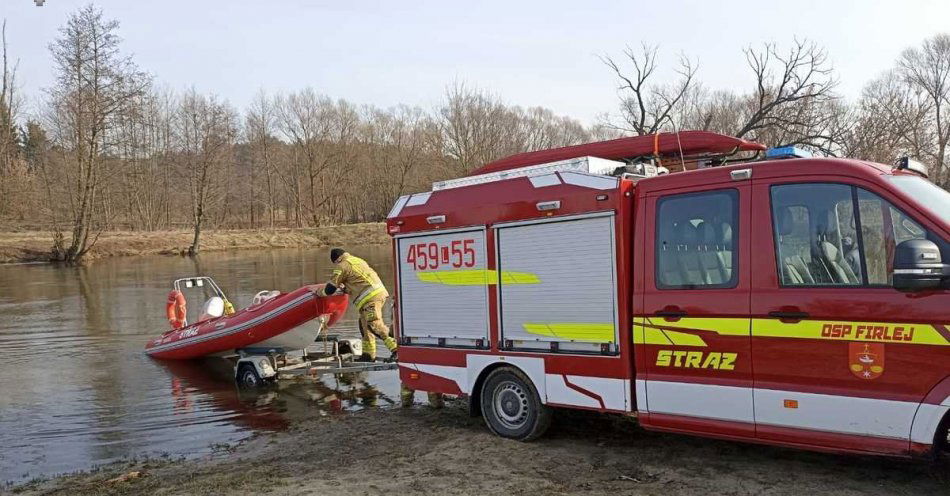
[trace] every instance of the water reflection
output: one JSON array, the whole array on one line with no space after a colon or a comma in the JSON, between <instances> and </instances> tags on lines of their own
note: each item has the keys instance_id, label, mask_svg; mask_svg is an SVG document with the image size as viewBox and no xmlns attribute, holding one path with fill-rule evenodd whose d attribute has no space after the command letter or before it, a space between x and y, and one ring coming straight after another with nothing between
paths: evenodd
<instances>
[{"instance_id":1,"label":"water reflection","mask_svg":"<svg viewBox=\"0 0 950 496\"><path fill-rule=\"evenodd\" d=\"M0 266L0 417L0 481L9 481L82 469L138 454L202 455L213 444L240 440L259 430L285 430L294 420L364 408L387 407L398 399L398 378L394 371L284 383L262 392L244 392L234 386L231 365L224 360L186 363L152 361L143 352L145 342L167 328L163 307L173 279L198 274L213 276L237 307L247 306L256 292L266 289L289 290L328 278L332 267L324 250L286 250L210 253L197 260L175 257L149 257L106 260L81 268L40 265ZM391 285L390 249L382 246L351 249L377 267L385 283ZM358 337L354 313L349 313L331 332L347 337Z\"/></svg>"},{"instance_id":2,"label":"water reflection","mask_svg":"<svg viewBox=\"0 0 950 496\"><path fill-rule=\"evenodd\" d=\"M369 408L396 405L391 392L399 390L394 373L354 373L284 380L256 389L240 389L234 382L234 366L232 361L216 358L209 358L198 361L175 361L159 362L170 374L170 390L177 415L189 415L193 413L200 398L208 398L211 406L226 411L240 413L235 422L254 429L279 430L286 428L292 419L354 411Z\"/></svg>"}]
</instances>

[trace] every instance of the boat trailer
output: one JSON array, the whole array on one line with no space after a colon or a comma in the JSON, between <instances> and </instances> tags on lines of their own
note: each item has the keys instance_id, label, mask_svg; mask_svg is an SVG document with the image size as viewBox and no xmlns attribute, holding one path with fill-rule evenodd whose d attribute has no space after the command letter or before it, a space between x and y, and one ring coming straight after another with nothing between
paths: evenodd
<instances>
[{"instance_id":1,"label":"boat trailer","mask_svg":"<svg viewBox=\"0 0 950 496\"><path fill-rule=\"evenodd\" d=\"M250 389L261 387L279 380L294 379L315 379L323 375L397 369L398 363L378 360L371 362L358 362L353 360L362 354L362 341L356 338L343 338L333 335L326 336L306 349L299 355L294 355L273 349L239 349L235 364L235 380L240 387Z\"/></svg>"}]
</instances>

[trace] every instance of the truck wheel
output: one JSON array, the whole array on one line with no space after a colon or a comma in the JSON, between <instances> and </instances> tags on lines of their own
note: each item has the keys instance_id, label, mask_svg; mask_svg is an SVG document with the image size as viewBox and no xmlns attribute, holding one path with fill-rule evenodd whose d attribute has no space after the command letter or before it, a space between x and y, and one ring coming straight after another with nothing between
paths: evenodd
<instances>
[{"instance_id":1,"label":"truck wheel","mask_svg":"<svg viewBox=\"0 0 950 496\"><path fill-rule=\"evenodd\" d=\"M942 423L938 431L937 445L935 451L936 457L950 457L950 416L948 416Z\"/></svg>"},{"instance_id":2,"label":"truck wheel","mask_svg":"<svg viewBox=\"0 0 950 496\"><path fill-rule=\"evenodd\" d=\"M543 434L551 423L551 409L541 403L540 397L529 379L521 371L508 367L493 370L486 380L481 392L481 410L488 426L494 433L502 437L523 441L533 440Z\"/></svg>"},{"instance_id":3,"label":"truck wheel","mask_svg":"<svg viewBox=\"0 0 950 496\"><path fill-rule=\"evenodd\" d=\"M263 382L261 378L253 365L245 363L240 366L237 373L237 380L239 387L247 389L255 389L262 386Z\"/></svg>"}]
</instances>

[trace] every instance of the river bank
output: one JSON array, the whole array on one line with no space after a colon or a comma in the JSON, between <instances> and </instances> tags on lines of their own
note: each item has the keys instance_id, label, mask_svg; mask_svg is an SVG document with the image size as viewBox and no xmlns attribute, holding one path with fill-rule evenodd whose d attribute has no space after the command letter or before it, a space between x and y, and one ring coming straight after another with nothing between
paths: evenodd
<instances>
[{"instance_id":1,"label":"river bank","mask_svg":"<svg viewBox=\"0 0 950 496\"><path fill-rule=\"evenodd\" d=\"M881 494L929 495L945 493L950 477L949 465L875 458L830 455L643 431L630 419L583 412L558 411L550 433L535 442L523 443L501 439L489 433L480 419L468 417L464 401L455 400L439 411L420 405L410 409L376 409L304 420L286 432L261 434L232 448L222 448L202 459L121 463L94 471L11 488L15 494L74 495L177 494L565 494L653 494L667 496L694 494L764 494L775 495L824 494L850 495Z\"/></svg>"},{"instance_id":2,"label":"river bank","mask_svg":"<svg viewBox=\"0 0 950 496\"><path fill-rule=\"evenodd\" d=\"M201 234L201 252L244 249L279 248L384 244L390 242L383 223L364 223L301 229L212 230ZM192 231L141 231L103 232L87 256L87 260L119 256L154 255L181 255L186 254L192 239ZM53 233L40 231L0 232L0 263L48 262L53 241Z\"/></svg>"}]
</instances>

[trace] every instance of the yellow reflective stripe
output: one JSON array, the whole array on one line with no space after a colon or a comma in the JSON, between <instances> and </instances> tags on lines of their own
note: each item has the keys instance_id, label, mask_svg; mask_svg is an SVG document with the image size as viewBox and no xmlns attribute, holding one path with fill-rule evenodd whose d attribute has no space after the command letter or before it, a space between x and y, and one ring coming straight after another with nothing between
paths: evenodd
<instances>
[{"instance_id":1,"label":"yellow reflective stripe","mask_svg":"<svg viewBox=\"0 0 950 496\"><path fill-rule=\"evenodd\" d=\"M359 295L355 303L357 310L360 310L369 300L385 291L385 287L381 286L371 287L369 291L364 290L364 292Z\"/></svg>"},{"instance_id":2,"label":"yellow reflective stripe","mask_svg":"<svg viewBox=\"0 0 950 496\"><path fill-rule=\"evenodd\" d=\"M646 320L648 325L652 324L659 327L679 329L685 331L706 331L728 336L748 336L750 333L750 318L715 318L685 317L673 322L669 322L662 319L656 319L652 321L648 318Z\"/></svg>"},{"instance_id":3,"label":"yellow reflective stripe","mask_svg":"<svg viewBox=\"0 0 950 496\"><path fill-rule=\"evenodd\" d=\"M672 341L673 345L678 346L706 347L707 345L701 337L696 335L674 331L664 330L663 333Z\"/></svg>"},{"instance_id":4,"label":"yellow reflective stripe","mask_svg":"<svg viewBox=\"0 0 950 496\"><path fill-rule=\"evenodd\" d=\"M866 342L895 343L946 346L950 346L950 330L942 332L938 327L930 324L913 323L813 320L806 320L794 323L785 323L773 318L682 318L674 322L640 317L634 319L633 337L635 343L667 345L700 346L701 337L692 333L712 332L725 336L744 336ZM695 336L695 340L684 336Z\"/></svg>"},{"instance_id":5,"label":"yellow reflective stripe","mask_svg":"<svg viewBox=\"0 0 950 496\"><path fill-rule=\"evenodd\" d=\"M642 328L640 343L658 345L673 345L672 341L659 329L647 328Z\"/></svg>"},{"instance_id":6,"label":"yellow reflective stripe","mask_svg":"<svg viewBox=\"0 0 950 496\"><path fill-rule=\"evenodd\" d=\"M843 341L891 343L950 346L950 342L933 325L913 323L885 323L877 322L806 320L794 323L784 323L776 319L752 319L752 335L756 337L765 337L811 339Z\"/></svg>"},{"instance_id":7,"label":"yellow reflective stripe","mask_svg":"<svg viewBox=\"0 0 950 496\"><path fill-rule=\"evenodd\" d=\"M665 330L649 327L645 327L642 323L636 322L633 331L634 344L648 344L653 345L676 346L707 347L706 342L698 335L675 331Z\"/></svg>"},{"instance_id":8,"label":"yellow reflective stripe","mask_svg":"<svg viewBox=\"0 0 950 496\"><path fill-rule=\"evenodd\" d=\"M496 271L492 270L460 270L458 271L420 272L416 273L417 279L422 282L450 285L482 285L495 284L497 279Z\"/></svg>"},{"instance_id":9,"label":"yellow reflective stripe","mask_svg":"<svg viewBox=\"0 0 950 496\"><path fill-rule=\"evenodd\" d=\"M458 270L423 272L416 272L417 279L422 282L450 285L493 285L498 283L498 274L496 270L476 269L468 269L464 270ZM501 284L539 284L540 280L536 274L524 272L501 271Z\"/></svg>"},{"instance_id":10,"label":"yellow reflective stripe","mask_svg":"<svg viewBox=\"0 0 950 496\"><path fill-rule=\"evenodd\" d=\"M645 344L645 329L644 325L645 319L642 317L634 317L633 320L632 336L635 344Z\"/></svg>"},{"instance_id":11,"label":"yellow reflective stripe","mask_svg":"<svg viewBox=\"0 0 950 496\"><path fill-rule=\"evenodd\" d=\"M528 322L523 324L523 327L528 333L551 337L581 341L604 343L613 343L615 334L614 331L614 325L610 323L586 323L564 322Z\"/></svg>"},{"instance_id":12,"label":"yellow reflective stripe","mask_svg":"<svg viewBox=\"0 0 950 496\"><path fill-rule=\"evenodd\" d=\"M541 282L538 276L535 273L507 271L501 271L501 283L505 285L512 284L510 285L519 284L538 284ZM494 273L496 271L490 271Z\"/></svg>"}]
</instances>

